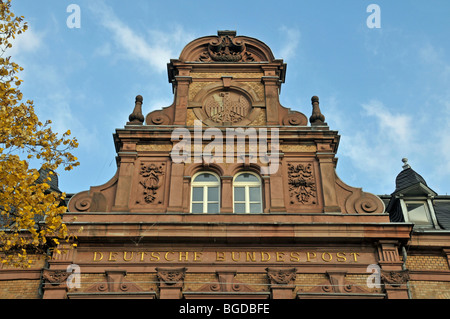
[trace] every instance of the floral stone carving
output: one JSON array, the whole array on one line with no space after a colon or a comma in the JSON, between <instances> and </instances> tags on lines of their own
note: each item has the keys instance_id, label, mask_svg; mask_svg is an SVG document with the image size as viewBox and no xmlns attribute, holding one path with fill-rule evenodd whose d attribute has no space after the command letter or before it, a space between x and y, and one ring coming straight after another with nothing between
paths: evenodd
<instances>
[{"instance_id":1,"label":"floral stone carving","mask_svg":"<svg viewBox=\"0 0 450 319\"><path fill-rule=\"evenodd\" d=\"M159 166L153 163L141 163L141 166L139 174L140 175L139 179L139 183L144 189L143 196L144 194L144 201L149 204L154 203L157 196L157 191L163 183L163 178L165 170L165 164L163 163Z\"/></svg>"},{"instance_id":2,"label":"floral stone carving","mask_svg":"<svg viewBox=\"0 0 450 319\"><path fill-rule=\"evenodd\" d=\"M289 189L291 200L291 204L297 203L306 204L316 204L315 198L317 197L316 185L314 176L313 175L313 171L312 164L298 164L296 165L288 164L288 179Z\"/></svg>"}]
</instances>

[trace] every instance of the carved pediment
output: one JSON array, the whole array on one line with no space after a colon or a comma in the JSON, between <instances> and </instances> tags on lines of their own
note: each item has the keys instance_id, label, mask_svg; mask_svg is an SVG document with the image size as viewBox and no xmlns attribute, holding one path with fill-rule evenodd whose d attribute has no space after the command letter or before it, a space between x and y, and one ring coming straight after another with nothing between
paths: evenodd
<instances>
[{"instance_id":1,"label":"carved pediment","mask_svg":"<svg viewBox=\"0 0 450 319\"><path fill-rule=\"evenodd\" d=\"M266 61L270 62L274 60L274 57L269 47L259 40L253 38L242 36L236 36L236 31L218 31L218 36L208 36L197 39L188 44L183 50L180 56L180 61L201 62L257 62Z\"/></svg>"}]
</instances>

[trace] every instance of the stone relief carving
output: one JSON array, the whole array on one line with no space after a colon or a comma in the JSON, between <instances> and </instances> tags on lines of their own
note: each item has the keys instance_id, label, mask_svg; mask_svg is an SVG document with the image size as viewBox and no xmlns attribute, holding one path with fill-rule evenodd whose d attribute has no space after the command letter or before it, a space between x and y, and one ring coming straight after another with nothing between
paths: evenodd
<instances>
[{"instance_id":1,"label":"stone relief carving","mask_svg":"<svg viewBox=\"0 0 450 319\"><path fill-rule=\"evenodd\" d=\"M219 92L211 95L205 100L204 105L204 110L209 118L213 121L217 123L222 123L226 122L233 123L239 122L247 116L251 107L250 103L247 98L242 95L235 92Z\"/></svg>"},{"instance_id":2,"label":"stone relief carving","mask_svg":"<svg viewBox=\"0 0 450 319\"><path fill-rule=\"evenodd\" d=\"M165 114L161 111L154 111L147 116L147 124L150 125L167 125L171 124L171 120L169 116Z\"/></svg>"},{"instance_id":3,"label":"stone relief carving","mask_svg":"<svg viewBox=\"0 0 450 319\"><path fill-rule=\"evenodd\" d=\"M202 62L251 62L256 61L252 54L246 51L246 47L243 41L241 41L235 38L237 32L231 31L221 31L216 39L212 40L208 45L207 50L202 53L198 59Z\"/></svg>"},{"instance_id":4,"label":"stone relief carving","mask_svg":"<svg viewBox=\"0 0 450 319\"><path fill-rule=\"evenodd\" d=\"M336 175L336 191L341 208L343 212L350 214L380 214L384 212L384 204L380 198L370 193L363 192L360 188L351 187L347 185Z\"/></svg>"},{"instance_id":5,"label":"stone relief carving","mask_svg":"<svg viewBox=\"0 0 450 319\"><path fill-rule=\"evenodd\" d=\"M292 285L294 282L296 278L296 268L284 269L279 269L267 268L267 274L272 285Z\"/></svg>"},{"instance_id":6,"label":"stone relief carving","mask_svg":"<svg viewBox=\"0 0 450 319\"><path fill-rule=\"evenodd\" d=\"M97 283L87 288L86 292L116 293L135 292L140 292L144 290L132 282L126 282L125 278L127 274L125 270L106 270L105 273L106 280L103 282Z\"/></svg>"},{"instance_id":7,"label":"stone relief carving","mask_svg":"<svg viewBox=\"0 0 450 319\"><path fill-rule=\"evenodd\" d=\"M171 286L175 287L182 286L186 273L186 268L157 268L157 277L160 282L161 287L162 286Z\"/></svg>"},{"instance_id":8,"label":"stone relief carving","mask_svg":"<svg viewBox=\"0 0 450 319\"><path fill-rule=\"evenodd\" d=\"M145 203L149 204L154 203L157 196L157 192L163 183L163 177L165 173L165 163L158 165L154 163L141 163L141 166L139 174L139 184L144 188L143 195Z\"/></svg>"},{"instance_id":9,"label":"stone relief carving","mask_svg":"<svg viewBox=\"0 0 450 319\"><path fill-rule=\"evenodd\" d=\"M231 292L229 293L238 292L251 292L256 291L249 286L236 280L237 272L232 270L228 271L224 270L222 271L216 271L217 282L213 283L209 283L201 287L197 292Z\"/></svg>"},{"instance_id":10,"label":"stone relief carving","mask_svg":"<svg viewBox=\"0 0 450 319\"><path fill-rule=\"evenodd\" d=\"M313 175L313 171L312 164L298 164L296 165L288 164L288 179L289 189L291 200L291 204L299 203L304 204L316 204L316 199L317 195L315 179Z\"/></svg>"},{"instance_id":11,"label":"stone relief carving","mask_svg":"<svg viewBox=\"0 0 450 319\"><path fill-rule=\"evenodd\" d=\"M299 292L304 294L313 293L319 293L342 294L348 293L363 294L367 294L371 292L351 283L347 282L346 278L347 272L345 271L327 271L326 273L328 280L324 282L309 290L301 288L300 287Z\"/></svg>"},{"instance_id":12,"label":"stone relief carving","mask_svg":"<svg viewBox=\"0 0 450 319\"><path fill-rule=\"evenodd\" d=\"M289 113L284 116L282 121L283 125L290 126L306 126L307 124L307 119L305 115L301 113L297 112L293 112Z\"/></svg>"},{"instance_id":13,"label":"stone relief carving","mask_svg":"<svg viewBox=\"0 0 450 319\"><path fill-rule=\"evenodd\" d=\"M44 270L42 275L44 280L52 285L58 285L58 286L64 283L71 274L71 273L68 272L64 270L54 270L44 269Z\"/></svg>"},{"instance_id":14,"label":"stone relief carving","mask_svg":"<svg viewBox=\"0 0 450 319\"><path fill-rule=\"evenodd\" d=\"M398 287L403 284L407 284L406 283L409 279L409 272L408 270L396 271L389 271L381 270L381 277L384 283L390 285L394 287Z\"/></svg>"}]
</instances>

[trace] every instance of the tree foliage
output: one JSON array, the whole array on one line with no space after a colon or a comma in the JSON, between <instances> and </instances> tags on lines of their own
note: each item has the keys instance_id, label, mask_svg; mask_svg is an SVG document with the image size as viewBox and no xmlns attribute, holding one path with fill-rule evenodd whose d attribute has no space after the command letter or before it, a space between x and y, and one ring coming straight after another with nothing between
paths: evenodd
<instances>
[{"instance_id":1,"label":"tree foliage","mask_svg":"<svg viewBox=\"0 0 450 319\"><path fill-rule=\"evenodd\" d=\"M0 213L0 261L5 264L11 264L15 266L28 266L31 262L30 251L41 251L57 244L68 237L68 230L62 219L62 215L67 209L62 205L65 194L53 191L49 185L54 171L59 167L69 170L78 165L77 158L69 152L78 146L76 138L70 138L71 132L67 131L61 136L51 130L51 121L40 122L34 110L34 104L32 100L23 101L23 95L19 89L22 82L18 75L24 69L11 60L11 56L7 56L8 50L12 47L15 38L27 30L28 26L23 17L16 16L12 11L11 0L0 0ZM37 182L40 175L38 170L31 167L30 163L39 163L42 172L47 172L41 182Z\"/></svg>"}]
</instances>

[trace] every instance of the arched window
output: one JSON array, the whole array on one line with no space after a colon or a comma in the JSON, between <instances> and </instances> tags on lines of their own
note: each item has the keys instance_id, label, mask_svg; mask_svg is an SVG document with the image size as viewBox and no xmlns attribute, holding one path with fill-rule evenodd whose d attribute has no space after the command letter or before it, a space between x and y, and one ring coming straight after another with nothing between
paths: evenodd
<instances>
[{"instance_id":1,"label":"arched window","mask_svg":"<svg viewBox=\"0 0 450 319\"><path fill-rule=\"evenodd\" d=\"M262 201L261 182L260 177L253 173L247 172L243 172L235 176L233 183L233 191L234 213L263 213Z\"/></svg>"},{"instance_id":2,"label":"arched window","mask_svg":"<svg viewBox=\"0 0 450 319\"><path fill-rule=\"evenodd\" d=\"M220 201L220 181L217 175L213 173L209 172L202 172L195 175L191 184L191 213L219 213Z\"/></svg>"}]
</instances>

